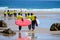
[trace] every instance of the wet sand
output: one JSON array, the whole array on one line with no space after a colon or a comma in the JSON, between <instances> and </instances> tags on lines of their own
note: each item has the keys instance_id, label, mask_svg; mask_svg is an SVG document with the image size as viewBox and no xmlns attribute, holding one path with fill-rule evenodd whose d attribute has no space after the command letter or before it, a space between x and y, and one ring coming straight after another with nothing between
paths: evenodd
<instances>
[{"instance_id":1,"label":"wet sand","mask_svg":"<svg viewBox=\"0 0 60 40\"><path fill-rule=\"evenodd\" d=\"M29 32L28 27L22 27L21 33L22 35L20 36L27 36L31 37L31 40L56 40L60 40L60 31L50 31L49 28L41 28L42 26L41 27L39 26L37 27L36 28L34 32L32 31ZM10 36L5 37L7 36L0 35L0 40L16 40L19 35L18 28L18 27L15 23L16 18L15 17L9 18L7 15L6 19L3 15L3 12L2 11L0 12L1 16L0 18L4 20L6 21L4 22L6 22L8 27L12 29L12 30L16 32L16 35L14 36L8 37ZM46 16L41 16L38 18L49 18L47 16L45 17ZM48 12L51 13L52 15L53 11L52 13L50 12ZM39 11L38 15L40 13ZM45 14L44 12L43 15ZM56 12L56 14L57 14L57 13ZM59 14L59 13L58 12L58 14ZM49 14L48 13L48 15L49 15ZM51 16L51 18L52 18L52 17ZM44 20L43 19L43 21L44 21ZM46 24L46 26L47 26L47 25ZM33 34L32 35L32 33L33 33ZM35 39L33 39L33 38L34 38Z\"/></svg>"},{"instance_id":2,"label":"wet sand","mask_svg":"<svg viewBox=\"0 0 60 40\"><path fill-rule=\"evenodd\" d=\"M8 16L6 18L4 18L3 12L4 10L0 10L0 14L3 19L4 20L7 22L7 24L12 30L15 30L15 29L12 29L12 28L17 28L16 30L18 30L18 26L15 23L16 18L13 17L10 19ZM36 31L35 32L39 32L39 33L48 33L51 34L52 33L54 34L55 33L55 31L53 31L52 32L48 29L47 28L40 28L40 27L36 27ZM39 10L37 13L36 11L29 11L35 13L35 15L38 14L40 15L40 14L43 14L44 15L44 14L48 14L49 15L49 14L60 14L60 12L54 12L52 11L51 13L50 11L44 11L43 12L42 11L40 12ZM49 18L49 16L41 16L37 18ZM57 34L60 33L59 31L56 31ZM27 27L24 27L27 28L28 31L28 28ZM50 16L50 18L53 18ZM24 31L24 30L21 30ZM14 26L16 26L14 27ZM9 19L8 18L9 18ZM6 19L6 20L5 19ZM11 24L12 23L12 24ZM24 28L23 29L24 29ZM58 32L58 33L57 32Z\"/></svg>"}]
</instances>

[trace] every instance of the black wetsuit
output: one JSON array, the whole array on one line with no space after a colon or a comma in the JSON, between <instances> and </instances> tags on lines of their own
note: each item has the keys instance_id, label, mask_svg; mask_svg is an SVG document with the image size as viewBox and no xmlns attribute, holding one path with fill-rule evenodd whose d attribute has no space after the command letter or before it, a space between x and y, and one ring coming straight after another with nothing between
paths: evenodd
<instances>
[{"instance_id":1,"label":"black wetsuit","mask_svg":"<svg viewBox=\"0 0 60 40\"><path fill-rule=\"evenodd\" d=\"M14 13L14 17L18 16L17 15L17 13Z\"/></svg>"},{"instance_id":2,"label":"black wetsuit","mask_svg":"<svg viewBox=\"0 0 60 40\"><path fill-rule=\"evenodd\" d=\"M19 30L21 30L22 26L19 26Z\"/></svg>"},{"instance_id":3,"label":"black wetsuit","mask_svg":"<svg viewBox=\"0 0 60 40\"><path fill-rule=\"evenodd\" d=\"M35 25L38 26L37 21L35 20L33 21L32 21L31 25L28 26L28 27L30 31L32 27L33 31L35 29Z\"/></svg>"}]
</instances>

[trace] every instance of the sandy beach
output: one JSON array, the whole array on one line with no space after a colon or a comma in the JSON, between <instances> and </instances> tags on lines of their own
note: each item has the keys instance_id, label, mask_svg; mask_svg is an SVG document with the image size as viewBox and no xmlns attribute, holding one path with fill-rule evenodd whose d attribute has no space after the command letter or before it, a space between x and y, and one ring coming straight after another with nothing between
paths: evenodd
<instances>
[{"instance_id":1,"label":"sandy beach","mask_svg":"<svg viewBox=\"0 0 60 40\"><path fill-rule=\"evenodd\" d=\"M30 13L32 12L32 13L34 13L35 15L38 14L41 15L42 14L42 16L38 16L38 18L54 18L53 16L45 16L47 14L50 15L50 14L60 14L60 12L56 12L56 11L54 12L54 11L29 11ZM53 31L51 32L48 28L40 28L40 27L36 27L36 31L35 32L39 32L39 33L48 33L48 34L55 34L56 33L56 34L60 34L60 31L57 31L55 32L55 31ZM16 27L17 25L15 25L14 21L15 21L14 16L12 20L5 20L10 28L11 27L11 28L17 28L18 31L18 27ZM0 10L0 15L1 15L1 17L3 17L3 12L4 12L4 10ZM26 26L27 30L29 29ZM12 29L12 30L15 30L15 29ZM23 29L22 31L24 31ZM13 22L10 21L13 21ZM12 23L12 24L9 24ZM12 27L11 26L12 25ZM14 27L14 26L16 26ZM44 14L45 14L45 15ZM9 23L10 22L10 23Z\"/></svg>"},{"instance_id":2,"label":"sandy beach","mask_svg":"<svg viewBox=\"0 0 60 40\"><path fill-rule=\"evenodd\" d=\"M28 27L22 27L21 34L22 32L22 36L27 36L28 35L32 36L32 34L33 32L35 36L34 37L35 40L41 40L39 39L44 40L60 40L59 35L60 35L60 31L50 31L50 27L52 23L56 22L60 22L59 18L60 18L59 16L55 16L58 15L60 15L60 12L47 11L37 11L39 12L34 11L30 11L30 13L33 12L36 16L37 14L37 18L40 19L40 23L38 27L36 27L34 32L32 31L29 32ZM5 40L7 38L7 40L10 38L12 39L10 40L16 40L16 38L17 38L19 33L18 32L18 27L15 23L16 18L13 16L10 18L8 16L5 18L3 14L3 11L5 10L0 10L0 18L4 20L7 24L8 28L10 28L17 33L16 34L16 35L12 37L8 37L8 38L3 36L4 37L0 36L1 37L3 38L0 38L0 40ZM56 20L57 17L58 20ZM51 15L52 15L52 16L51 17ZM29 33L30 33L30 34L29 35ZM57 36L57 37L56 38L56 36ZM48 37L48 38L47 39L47 37ZM32 38L31 37L31 39L32 39Z\"/></svg>"},{"instance_id":3,"label":"sandy beach","mask_svg":"<svg viewBox=\"0 0 60 40\"><path fill-rule=\"evenodd\" d=\"M5 28L0 27L0 40L60 40L60 2L59 0L0 0L0 20L4 20L4 22L0 22L0 26L3 26ZM22 25L16 25L19 23L16 23L16 20L20 18L23 18L22 23L25 22L23 20L27 18L28 20L28 18L32 19L29 21L29 20L23 24L26 24L27 26L22 26L21 30L20 32L19 27L20 26ZM31 25L31 29L30 31L27 24L29 24L29 22L32 23L30 21L34 19L37 18L36 20L37 20L38 27L36 24L34 32L32 29L34 26L32 27ZM56 30L54 29L59 30L59 31L49 31L52 29L52 25L54 30ZM35 18L32 16L31 15L32 12L36 17ZM26 14L26 13L31 13L27 15ZM20 21L19 24L21 23ZM6 14L8 15L5 15ZM21 15L23 16L20 16Z\"/></svg>"}]
</instances>

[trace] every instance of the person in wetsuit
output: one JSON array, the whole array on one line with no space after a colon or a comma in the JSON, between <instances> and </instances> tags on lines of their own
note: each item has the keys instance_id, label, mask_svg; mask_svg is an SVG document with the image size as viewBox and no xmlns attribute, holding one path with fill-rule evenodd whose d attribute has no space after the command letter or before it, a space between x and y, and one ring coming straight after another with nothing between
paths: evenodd
<instances>
[{"instance_id":1,"label":"person in wetsuit","mask_svg":"<svg viewBox=\"0 0 60 40\"><path fill-rule=\"evenodd\" d=\"M20 15L17 16L17 21L19 19L23 20L23 17ZM19 26L19 30L20 32L22 27L20 26Z\"/></svg>"},{"instance_id":2,"label":"person in wetsuit","mask_svg":"<svg viewBox=\"0 0 60 40\"><path fill-rule=\"evenodd\" d=\"M31 17L32 25L31 23L32 31L36 30L35 29L35 25L38 26L36 18L38 18L34 15L32 14L34 13L31 13Z\"/></svg>"}]
</instances>

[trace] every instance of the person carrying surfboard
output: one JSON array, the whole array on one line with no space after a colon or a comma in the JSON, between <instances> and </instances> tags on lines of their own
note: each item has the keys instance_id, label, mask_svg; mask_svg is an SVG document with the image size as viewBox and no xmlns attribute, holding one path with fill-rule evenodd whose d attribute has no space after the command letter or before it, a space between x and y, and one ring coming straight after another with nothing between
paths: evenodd
<instances>
[{"instance_id":1,"label":"person carrying surfboard","mask_svg":"<svg viewBox=\"0 0 60 40\"><path fill-rule=\"evenodd\" d=\"M23 16L19 15L17 16L17 20L21 19L22 20L23 20ZM19 26L19 33L21 30L22 26Z\"/></svg>"}]
</instances>

